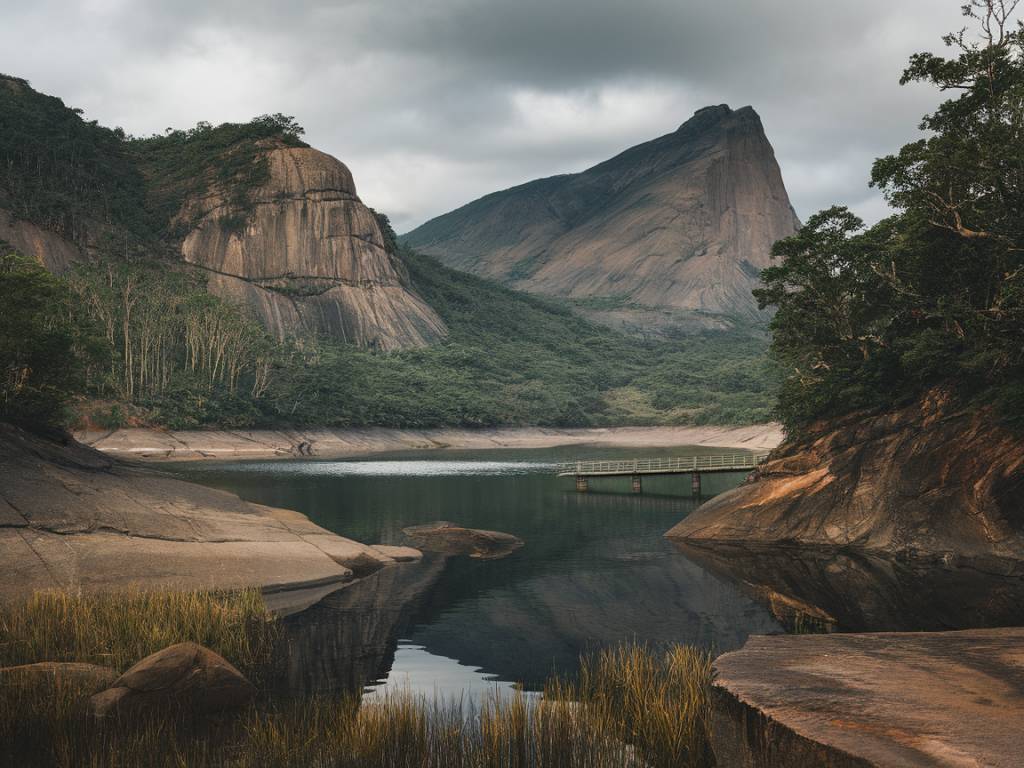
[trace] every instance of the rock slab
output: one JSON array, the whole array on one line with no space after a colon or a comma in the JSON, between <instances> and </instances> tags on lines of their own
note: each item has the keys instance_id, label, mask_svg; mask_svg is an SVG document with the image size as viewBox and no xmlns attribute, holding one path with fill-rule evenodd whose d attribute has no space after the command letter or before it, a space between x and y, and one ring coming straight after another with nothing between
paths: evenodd
<instances>
[{"instance_id":1,"label":"rock slab","mask_svg":"<svg viewBox=\"0 0 1024 768\"><path fill-rule=\"evenodd\" d=\"M300 513L246 502L234 495L119 462L74 441L31 434L10 425L0 424L0 599L19 599L41 589L93 590L116 589L226 589L254 587L270 593L342 584L395 561L383 553L317 526Z\"/></svg>"},{"instance_id":2,"label":"rock slab","mask_svg":"<svg viewBox=\"0 0 1024 768\"><path fill-rule=\"evenodd\" d=\"M928 633L890 633L752 637L742 649L717 658L713 688L712 742L719 765L744 768L1017 768L1024 752L1024 628Z\"/></svg>"}]
</instances>

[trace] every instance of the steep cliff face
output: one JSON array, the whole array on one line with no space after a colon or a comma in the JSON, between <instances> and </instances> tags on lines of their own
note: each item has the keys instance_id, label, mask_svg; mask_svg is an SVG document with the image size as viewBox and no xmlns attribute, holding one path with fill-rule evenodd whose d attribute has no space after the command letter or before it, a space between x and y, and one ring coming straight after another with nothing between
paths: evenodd
<instances>
[{"instance_id":1,"label":"steep cliff face","mask_svg":"<svg viewBox=\"0 0 1024 768\"><path fill-rule=\"evenodd\" d=\"M178 218L192 227L180 246L184 260L209 271L209 289L215 294L250 304L272 332L281 337L302 332L315 332L369 347L392 349L425 345L445 335L445 325L429 306L412 291L399 262L385 249L383 236L373 213L359 200L349 169L337 159L309 147L267 147L264 151L270 178L250 194L252 212L240 228L229 214L231 189L219 189L204 198L187 200Z\"/></svg>"},{"instance_id":2,"label":"steep cliff face","mask_svg":"<svg viewBox=\"0 0 1024 768\"><path fill-rule=\"evenodd\" d=\"M450 264L531 291L580 299L601 297L635 312L657 308L704 318L704 324L719 324L723 318L760 319L751 291L757 285L759 271L769 264L772 243L795 232L798 222L789 201L775 157L757 113L749 106L735 111L724 105L700 110L674 133L634 147L582 173L539 180L485 197L427 223L404 237L411 245Z\"/></svg>"},{"instance_id":3,"label":"steep cliff face","mask_svg":"<svg viewBox=\"0 0 1024 768\"><path fill-rule=\"evenodd\" d=\"M945 396L935 392L916 404L881 416L854 415L821 426L806 440L787 443L777 449L751 482L709 501L667 533L668 537L697 544L736 543L747 545L790 543L838 547L896 555L937 557L946 561L972 563L989 569L1021 571L1024 558L1024 438L998 423L992 410L958 411Z\"/></svg>"}]
</instances>

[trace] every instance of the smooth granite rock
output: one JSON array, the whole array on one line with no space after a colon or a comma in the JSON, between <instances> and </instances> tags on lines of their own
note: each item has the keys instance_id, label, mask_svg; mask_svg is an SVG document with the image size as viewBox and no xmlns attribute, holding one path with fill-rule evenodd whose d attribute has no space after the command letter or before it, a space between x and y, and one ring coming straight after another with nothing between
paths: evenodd
<instances>
[{"instance_id":1,"label":"smooth granite rock","mask_svg":"<svg viewBox=\"0 0 1024 768\"><path fill-rule=\"evenodd\" d=\"M399 562L415 562L422 559L423 553L419 550L411 547L377 544L379 545L371 545L374 550Z\"/></svg>"},{"instance_id":2,"label":"smooth granite rock","mask_svg":"<svg viewBox=\"0 0 1024 768\"><path fill-rule=\"evenodd\" d=\"M109 688L94 695L90 701L90 709L95 717L130 717L153 711L184 711L194 714L208 714L242 707L252 701L256 692L254 686L233 666L218 654L193 642L183 642L168 647L141 660L114 681Z\"/></svg>"},{"instance_id":3,"label":"smooth granite rock","mask_svg":"<svg viewBox=\"0 0 1024 768\"><path fill-rule=\"evenodd\" d=\"M200 198L186 200L176 221L191 228L181 244L182 258L207 270L209 292L250 306L270 331L281 338L298 333L318 333L363 346L386 350L424 346L443 337L448 332L441 318L413 290L403 267L396 257L387 251L381 229L372 211L359 200L350 171L342 162L313 148L267 145L261 151L269 172L267 181L252 192L254 210L242 231L223 226L222 219L230 213L231 188L219 188Z\"/></svg>"},{"instance_id":4,"label":"smooth granite rock","mask_svg":"<svg viewBox=\"0 0 1024 768\"><path fill-rule=\"evenodd\" d=\"M257 587L269 592L343 584L358 575L395 562L375 549L324 530L299 513L245 502L232 494L182 481L163 474L117 462L68 438L43 437L0 423L0 599L22 597L40 589L184 589Z\"/></svg>"},{"instance_id":5,"label":"smooth granite rock","mask_svg":"<svg viewBox=\"0 0 1024 768\"><path fill-rule=\"evenodd\" d=\"M711 733L718 766L743 768L1018 768L1024 749L1024 628L932 633L887 633L752 637L741 650L720 656L715 663Z\"/></svg>"},{"instance_id":6,"label":"smooth granite rock","mask_svg":"<svg viewBox=\"0 0 1024 768\"><path fill-rule=\"evenodd\" d=\"M934 392L917 403L884 414L857 414L811 427L807 438L782 444L759 469L753 481L708 501L668 532L667 537L703 545L721 543L753 545L798 544L877 552L890 556L935 557L949 564L969 565L991 573L1003 573L1024 561L1024 438L1001 423L993 408L962 410L941 392Z\"/></svg>"},{"instance_id":7,"label":"smooth granite rock","mask_svg":"<svg viewBox=\"0 0 1024 768\"><path fill-rule=\"evenodd\" d=\"M484 530L465 528L446 521L437 521L432 523L404 528L403 532L414 543L423 550L451 555L466 555L479 559L495 559L507 556L525 544L522 540L508 533Z\"/></svg>"}]
</instances>

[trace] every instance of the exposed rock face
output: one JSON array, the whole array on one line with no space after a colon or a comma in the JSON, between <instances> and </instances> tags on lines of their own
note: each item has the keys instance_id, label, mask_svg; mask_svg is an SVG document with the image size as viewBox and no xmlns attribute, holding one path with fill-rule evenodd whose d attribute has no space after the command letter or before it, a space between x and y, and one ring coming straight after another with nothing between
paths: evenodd
<instances>
[{"instance_id":1,"label":"exposed rock face","mask_svg":"<svg viewBox=\"0 0 1024 768\"><path fill-rule=\"evenodd\" d=\"M303 147L268 147L265 151L270 180L251 195L255 210L240 233L224 224L230 190L222 190L202 199L186 201L178 220L197 223L181 244L184 259L209 271L209 290L218 295L251 305L270 331L281 337L302 332L315 332L364 346L385 349L422 346L443 337L447 330L435 312L412 291L400 264L385 248L383 236L373 213L359 200L349 169L338 160L314 149Z\"/></svg>"},{"instance_id":2,"label":"exposed rock face","mask_svg":"<svg viewBox=\"0 0 1024 768\"><path fill-rule=\"evenodd\" d=\"M205 714L240 708L250 702L255 696L255 688L237 669L218 654L193 642L183 642L168 647L141 660L113 682L110 688L94 695L90 701L91 712L98 717L116 717L135 716L154 710L177 710L200 714Z\"/></svg>"},{"instance_id":3,"label":"exposed rock face","mask_svg":"<svg viewBox=\"0 0 1024 768\"><path fill-rule=\"evenodd\" d=\"M35 259L50 271L59 274L66 272L74 263L82 258L81 250L73 243L54 232L47 230L27 221L16 219L0 205L0 240L6 243L20 253Z\"/></svg>"},{"instance_id":4,"label":"exposed rock face","mask_svg":"<svg viewBox=\"0 0 1024 768\"><path fill-rule=\"evenodd\" d=\"M769 262L772 243L795 232L798 224L772 150L757 114L749 106L735 111L724 105L700 110L676 132L635 147L584 172L538 180L485 197L426 223L404 237L411 245L450 264L531 291L575 298L608 297L647 324L668 310L696 317L703 325L721 325L727 318L762 319L751 294L760 272ZM642 308L659 308L660 314Z\"/></svg>"},{"instance_id":5,"label":"exposed rock face","mask_svg":"<svg viewBox=\"0 0 1024 768\"><path fill-rule=\"evenodd\" d=\"M516 536L502 532L465 528L446 521L439 521L431 523L404 528L402 532L423 550L452 555L466 555L478 559L495 559L504 557L523 546L524 542Z\"/></svg>"},{"instance_id":6,"label":"exposed rock face","mask_svg":"<svg viewBox=\"0 0 1024 768\"><path fill-rule=\"evenodd\" d=\"M6 424L0 424L0 599L21 598L39 589L185 589L257 587L269 592L342 584L353 577L396 562L384 553L324 530L299 513L248 503L234 495L119 463L83 445L35 436Z\"/></svg>"},{"instance_id":7,"label":"exposed rock face","mask_svg":"<svg viewBox=\"0 0 1024 768\"><path fill-rule=\"evenodd\" d=\"M709 501L666 534L671 538L698 543L790 543L848 548L894 555L941 558L948 564L972 564L994 573L1021 573L1024 561L1024 438L999 424L992 410L960 411L938 392L913 405L884 415L855 414L835 422L819 425L808 438L783 444L760 469L755 480Z\"/></svg>"},{"instance_id":8,"label":"exposed rock face","mask_svg":"<svg viewBox=\"0 0 1024 768\"><path fill-rule=\"evenodd\" d=\"M1020 651L1024 638L1022 628L930 633L752 637L743 649L717 658L712 693L713 712L710 733L718 765L734 768L922 768L982 766L1004 768L1019 765L1024 748L1024 731L1018 726L1024 716L1024 662Z\"/></svg>"}]
</instances>

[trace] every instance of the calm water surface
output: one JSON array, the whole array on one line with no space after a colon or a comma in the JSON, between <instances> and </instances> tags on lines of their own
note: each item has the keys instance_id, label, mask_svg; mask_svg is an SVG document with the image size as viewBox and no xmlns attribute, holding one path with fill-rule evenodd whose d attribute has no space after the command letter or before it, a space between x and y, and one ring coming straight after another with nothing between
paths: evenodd
<instances>
[{"instance_id":1,"label":"calm water surface","mask_svg":"<svg viewBox=\"0 0 1024 768\"><path fill-rule=\"evenodd\" d=\"M575 458L636 456L636 451L572 449L561 450L407 453L344 461L289 461L194 464L174 469L192 480L233 491L249 501L301 511L323 527L366 543L403 543L402 527L444 519L464 526L510 532L525 540L525 546L504 559L488 561L428 556L423 563L386 569L289 620L292 685L309 690L349 686L401 686L453 695L520 684L535 690L552 671L572 675L581 653L626 640L691 643L724 652L740 646L749 634L782 631L768 610L675 550L662 535L696 507L689 495L689 476L644 478L644 496L628 495L628 478L591 483L592 493L576 494L572 480L553 476L554 463ZM740 474L704 476L705 494L718 493L743 480ZM643 451L651 457L718 450Z\"/></svg>"}]
</instances>

